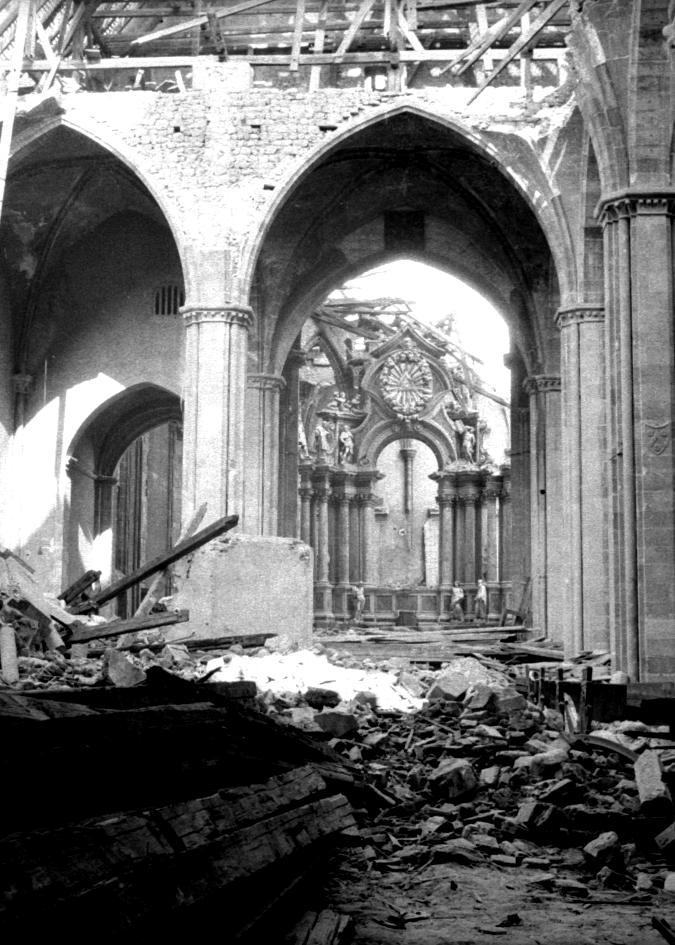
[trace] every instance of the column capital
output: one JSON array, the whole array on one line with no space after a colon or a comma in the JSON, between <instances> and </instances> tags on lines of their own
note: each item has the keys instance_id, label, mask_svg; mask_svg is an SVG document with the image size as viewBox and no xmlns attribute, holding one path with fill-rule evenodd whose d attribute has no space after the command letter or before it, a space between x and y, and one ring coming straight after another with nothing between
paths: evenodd
<instances>
[{"instance_id":1,"label":"column capital","mask_svg":"<svg viewBox=\"0 0 675 945\"><path fill-rule=\"evenodd\" d=\"M644 190L640 188L627 188L626 190L608 195L600 200L595 209L595 214L603 227L620 219L630 218L641 215L671 216L675 211L675 189L671 188Z\"/></svg>"},{"instance_id":2,"label":"column capital","mask_svg":"<svg viewBox=\"0 0 675 945\"><path fill-rule=\"evenodd\" d=\"M458 496L454 494L447 494L443 493L436 496L436 502L440 508L456 506L458 502Z\"/></svg>"},{"instance_id":3,"label":"column capital","mask_svg":"<svg viewBox=\"0 0 675 945\"><path fill-rule=\"evenodd\" d=\"M286 380L280 375L268 373L253 373L246 376L247 387L260 390L267 390L278 391L283 390L286 386Z\"/></svg>"},{"instance_id":4,"label":"column capital","mask_svg":"<svg viewBox=\"0 0 675 945\"><path fill-rule=\"evenodd\" d=\"M603 323L605 316L604 305L588 303L581 303L576 305L563 307L559 308L556 317L556 327L560 330L575 325L585 323Z\"/></svg>"},{"instance_id":5,"label":"column capital","mask_svg":"<svg viewBox=\"0 0 675 945\"><path fill-rule=\"evenodd\" d=\"M531 375L523 380L523 388L527 394L557 392L561 391L561 377L558 375Z\"/></svg>"},{"instance_id":6,"label":"column capital","mask_svg":"<svg viewBox=\"0 0 675 945\"><path fill-rule=\"evenodd\" d=\"M183 306L180 310L186 327L198 324L219 322L225 324L235 324L249 330L253 321L253 310L247 306L233 304L221 306Z\"/></svg>"}]
</instances>

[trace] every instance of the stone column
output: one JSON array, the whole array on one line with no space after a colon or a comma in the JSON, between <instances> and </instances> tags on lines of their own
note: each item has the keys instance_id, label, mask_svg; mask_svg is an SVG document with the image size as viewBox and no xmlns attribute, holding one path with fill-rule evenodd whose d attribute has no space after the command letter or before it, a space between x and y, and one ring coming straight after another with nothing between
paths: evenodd
<instances>
[{"instance_id":1,"label":"stone column","mask_svg":"<svg viewBox=\"0 0 675 945\"><path fill-rule=\"evenodd\" d=\"M337 583L346 587L350 586L350 547L351 543L350 526L350 508L354 493L354 487L349 474L344 474L336 479L336 496L338 504L337 513Z\"/></svg>"},{"instance_id":2,"label":"stone column","mask_svg":"<svg viewBox=\"0 0 675 945\"><path fill-rule=\"evenodd\" d=\"M413 511L413 470L414 458L417 452L415 448L409 445L410 440L403 440L404 445L400 450L400 455L404 464L404 510L407 515Z\"/></svg>"},{"instance_id":3,"label":"stone column","mask_svg":"<svg viewBox=\"0 0 675 945\"><path fill-rule=\"evenodd\" d=\"M287 360L283 373L285 384L280 393L279 452L279 503L278 530L280 535L294 537L299 534L298 495L299 439L298 435L299 421L299 371L306 358L299 350L292 350Z\"/></svg>"},{"instance_id":4,"label":"stone column","mask_svg":"<svg viewBox=\"0 0 675 945\"><path fill-rule=\"evenodd\" d=\"M464 582L473 584L476 580L476 555L477 537L476 506L479 496L479 482L473 474L464 475L460 474L458 478L459 493L458 500L463 509L463 521L464 527L463 538L462 573Z\"/></svg>"},{"instance_id":5,"label":"stone column","mask_svg":"<svg viewBox=\"0 0 675 945\"><path fill-rule=\"evenodd\" d=\"M246 450L247 462L245 486L246 503L245 522L246 531L251 534L276 535L278 518L279 462L279 412L280 392L285 386L285 380L278 375L264 373L248 374L247 381L246 414Z\"/></svg>"},{"instance_id":6,"label":"stone column","mask_svg":"<svg viewBox=\"0 0 675 945\"><path fill-rule=\"evenodd\" d=\"M314 474L313 481L315 512L316 543L315 548L315 619L318 624L325 624L332 621L332 590L329 580L329 568L330 564L329 541L328 504L330 495L329 474L329 467L319 467Z\"/></svg>"},{"instance_id":7,"label":"stone column","mask_svg":"<svg viewBox=\"0 0 675 945\"><path fill-rule=\"evenodd\" d=\"M312 545L312 529L311 525L313 489L311 483L312 467L311 463L301 464L300 471L300 536L302 541L309 545Z\"/></svg>"},{"instance_id":8,"label":"stone column","mask_svg":"<svg viewBox=\"0 0 675 945\"><path fill-rule=\"evenodd\" d=\"M439 508L439 572L438 579L441 592L448 589L452 586L455 572L455 546L454 511L457 501L457 493L454 473L433 473L431 478L438 482L438 493L436 498ZM441 602L444 597L441 593Z\"/></svg>"},{"instance_id":9,"label":"stone column","mask_svg":"<svg viewBox=\"0 0 675 945\"><path fill-rule=\"evenodd\" d=\"M356 476L357 500L359 507L361 558L360 580L368 587L373 587L377 585L379 578L379 549L376 541L375 506L377 498L373 490L375 482L383 476L375 470L359 471Z\"/></svg>"},{"instance_id":10,"label":"stone column","mask_svg":"<svg viewBox=\"0 0 675 945\"><path fill-rule=\"evenodd\" d=\"M502 598L501 605L513 608L512 592L513 580L511 570L513 538L513 505L511 491L511 478L512 472L509 466L503 465L501 469L502 478L501 491L499 497L499 531L498 535L499 551L499 564L498 579L502 589Z\"/></svg>"},{"instance_id":11,"label":"stone column","mask_svg":"<svg viewBox=\"0 0 675 945\"><path fill-rule=\"evenodd\" d=\"M501 561L499 541L499 501L502 491L502 481L500 477L490 476L486 483L481 497L485 528L483 534L482 572L487 584L494 584L499 581L500 561Z\"/></svg>"},{"instance_id":12,"label":"stone column","mask_svg":"<svg viewBox=\"0 0 675 945\"><path fill-rule=\"evenodd\" d=\"M186 366L184 403L183 520L187 524L198 505L208 502L207 518L212 520L227 514L243 514L244 455L244 404L248 329L252 322L252 311L245 306L230 305L218 307L186 306L182 311L186 328Z\"/></svg>"},{"instance_id":13,"label":"stone column","mask_svg":"<svg viewBox=\"0 0 675 945\"><path fill-rule=\"evenodd\" d=\"M532 570L531 580L533 624L554 640L562 639L561 615L564 592L563 583L564 571L561 551L563 535L562 518L561 457L561 380L559 376L538 375L527 378L526 389L530 397L531 490L532 546L531 554ZM518 589L514 588L514 608L519 606Z\"/></svg>"},{"instance_id":14,"label":"stone column","mask_svg":"<svg viewBox=\"0 0 675 945\"><path fill-rule=\"evenodd\" d=\"M659 680L675 676L675 659L672 648L672 616L675 611L675 582L671 579L675 568L675 500L672 437L675 424L674 366L672 194L633 191L605 201L602 216L606 254L606 314L607 388L610 417L608 426L609 454L614 460L611 487L612 496L610 574L612 641L617 667L626 671L632 680Z\"/></svg>"},{"instance_id":15,"label":"stone column","mask_svg":"<svg viewBox=\"0 0 675 945\"><path fill-rule=\"evenodd\" d=\"M563 482L565 529L565 565L563 609L563 639L566 653L572 655L587 649L609 649L607 594L608 579L605 532L606 510L606 494L604 468L605 439L604 418L604 308L595 303L559 309L557 322L561 335L562 406L563 430Z\"/></svg>"}]
</instances>

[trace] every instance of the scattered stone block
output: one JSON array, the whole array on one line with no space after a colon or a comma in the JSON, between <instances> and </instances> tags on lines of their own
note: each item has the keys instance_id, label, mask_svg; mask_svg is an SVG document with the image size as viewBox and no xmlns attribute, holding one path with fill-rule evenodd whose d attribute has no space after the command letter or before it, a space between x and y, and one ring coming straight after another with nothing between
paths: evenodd
<instances>
[{"instance_id":1,"label":"scattered stone block","mask_svg":"<svg viewBox=\"0 0 675 945\"><path fill-rule=\"evenodd\" d=\"M353 714L331 710L324 710L315 716L315 722L323 731L328 733L334 737L341 738L358 730L358 720Z\"/></svg>"},{"instance_id":2,"label":"scattered stone block","mask_svg":"<svg viewBox=\"0 0 675 945\"><path fill-rule=\"evenodd\" d=\"M467 690L468 684L467 678L462 674L456 673L448 673L437 678L427 695L427 701L450 700L458 701L463 697Z\"/></svg>"},{"instance_id":3,"label":"scattered stone block","mask_svg":"<svg viewBox=\"0 0 675 945\"><path fill-rule=\"evenodd\" d=\"M675 893L675 872L668 872L665 876L663 886L664 892Z\"/></svg>"},{"instance_id":4,"label":"scattered stone block","mask_svg":"<svg viewBox=\"0 0 675 945\"><path fill-rule=\"evenodd\" d=\"M494 689L486 685L478 684L470 690L465 699L465 706L472 709L486 710L493 707L496 702L496 693Z\"/></svg>"},{"instance_id":5,"label":"scattered stone block","mask_svg":"<svg viewBox=\"0 0 675 945\"><path fill-rule=\"evenodd\" d=\"M518 857L504 854L497 854L490 856L490 860L494 865L509 867L515 867L519 866L520 860Z\"/></svg>"},{"instance_id":6,"label":"scattered stone block","mask_svg":"<svg viewBox=\"0 0 675 945\"><path fill-rule=\"evenodd\" d=\"M333 708L339 704L340 700L340 696L336 691L328 689L310 687L304 694L305 701L313 708L321 710L326 707Z\"/></svg>"},{"instance_id":7,"label":"scattered stone block","mask_svg":"<svg viewBox=\"0 0 675 945\"><path fill-rule=\"evenodd\" d=\"M661 764L658 753L654 750L648 749L641 754L634 765L635 776L640 800L640 810L644 815L653 817L666 816L673 812L673 804L670 792L663 780Z\"/></svg>"},{"instance_id":8,"label":"scattered stone block","mask_svg":"<svg viewBox=\"0 0 675 945\"><path fill-rule=\"evenodd\" d=\"M434 846L432 852L434 863L457 862L469 865L475 865L484 862L484 858L472 842L463 838L456 838Z\"/></svg>"},{"instance_id":9,"label":"scattered stone block","mask_svg":"<svg viewBox=\"0 0 675 945\"><path fill-rule=\"evenodd\" d=\"M461 759L444 760L438 766L428 777L428 784L436 794L442 794L450 800L454 800L471 795L476 789L478 785L478 780L472 766L468 760Z\"/></svg>"},{"instance_id":10,"label":"scattered stone block","mask_svg":"<svg viewBox=\"0 0 675 945\"><path fill-rule=\"evenodd\" d=\"M106 681L117 687L131 687L143 683L146 679L146 673L138 667L120 651L110 648L105 651L104 658L104 669Z\"/></svg>"},{"instance_id":11,"label":"scattered stone block","mask_svg":"<svg viewBox=\"0 0 675 945\"><path fill-rule=\"evenodd\" d=\"M552 770L559 768L566 760L567 756L566 752L557 748L550 751L545 752L532 756L531 763L531 774L536 778L549 777Z\"/></svg>"},{"instance_id":12,"label":"scattered stone block","mask_svg":"<svg viewBox=\"0 0 675 945\"><path fill-rule=\"evenodd\" d=\"M583 851L585 859L589 867L596 871L608 865L613 869L624 867L623 856L618 835L612 830L601 834L584 846Z\"/></svg>"},{"instance_id":13,"label":"scattered stone block","mask_svg":"<svg viewBox=\"0 0 675 945\"><path fill-rule=\"evenodd\" d=\"M479 777L479 782L481 786L488 787L493 787L498 784L501 770L500 766L495 765L480 770Z\"/></svg>"}]
</instances>

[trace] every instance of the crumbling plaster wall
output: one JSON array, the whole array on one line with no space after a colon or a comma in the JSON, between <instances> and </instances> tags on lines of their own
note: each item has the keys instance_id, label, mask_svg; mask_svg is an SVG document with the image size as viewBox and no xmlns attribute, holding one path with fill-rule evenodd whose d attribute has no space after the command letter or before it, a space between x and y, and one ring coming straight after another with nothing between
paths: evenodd
<instances>
[{"instance_id":1,"label":"crumbling plaster wall","mask_svg":"<svg viewBox=\"0 0 675 945\"><path fill-rule=\"evenodd\" d=\"M68 251L52 279L68 289L48 294L53 307L41 313L34 330L36 346L48 326L49 338L27 405L26 423L18 438L19 457L12 492L12 511L7 528L45 586L54 589L62 583L65 526L71 542L77 543L81 559L88 567L96 565L92 507L69 510L71 482L66 468L70 446L81 427L102 404L121 391L141 382L151 382L180 396L182 383L184 331L180 315L154 315L154 289L162 283L180 281L181 275L170 234L145 217L133 213L115 215ZM80 456L81 476L93 472L94 457Z\"/></svg>"}]
</instances>

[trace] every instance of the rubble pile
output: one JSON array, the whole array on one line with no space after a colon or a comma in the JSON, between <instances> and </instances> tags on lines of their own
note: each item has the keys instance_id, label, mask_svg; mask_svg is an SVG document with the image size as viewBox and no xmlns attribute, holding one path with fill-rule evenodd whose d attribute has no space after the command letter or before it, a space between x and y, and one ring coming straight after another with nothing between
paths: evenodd
<instances>
[{"instance_id":1,"label":"rubble pile","mask_svg":"<svg viewBox=\"0 0 675 945\"><path fill-rule=\"evenodd\" d=\"M471 658L457 658L441 672L421 674L399 671L399 684L407 682L416 698L425 697L422 709L406 715L380 709L375 694L361 693L349 701L329 689L313 689L282 697L262 696L271 715L323 738L358 769L371 790L361 831L362 846L350 855L379 871L415 870L432 863L456 863L532 870L533 880L584 899L592 888L649 891L670 882L665 854L675 847L675 831L667 832L675 813L667 781L671 771L675 772L675 752L662 746L673 743L650 735L649 727L633 722L616 723L597 731L637 754L633 758L564 732L560 713L530 704L507 677Z\"/></svg>"}]
</instances>

